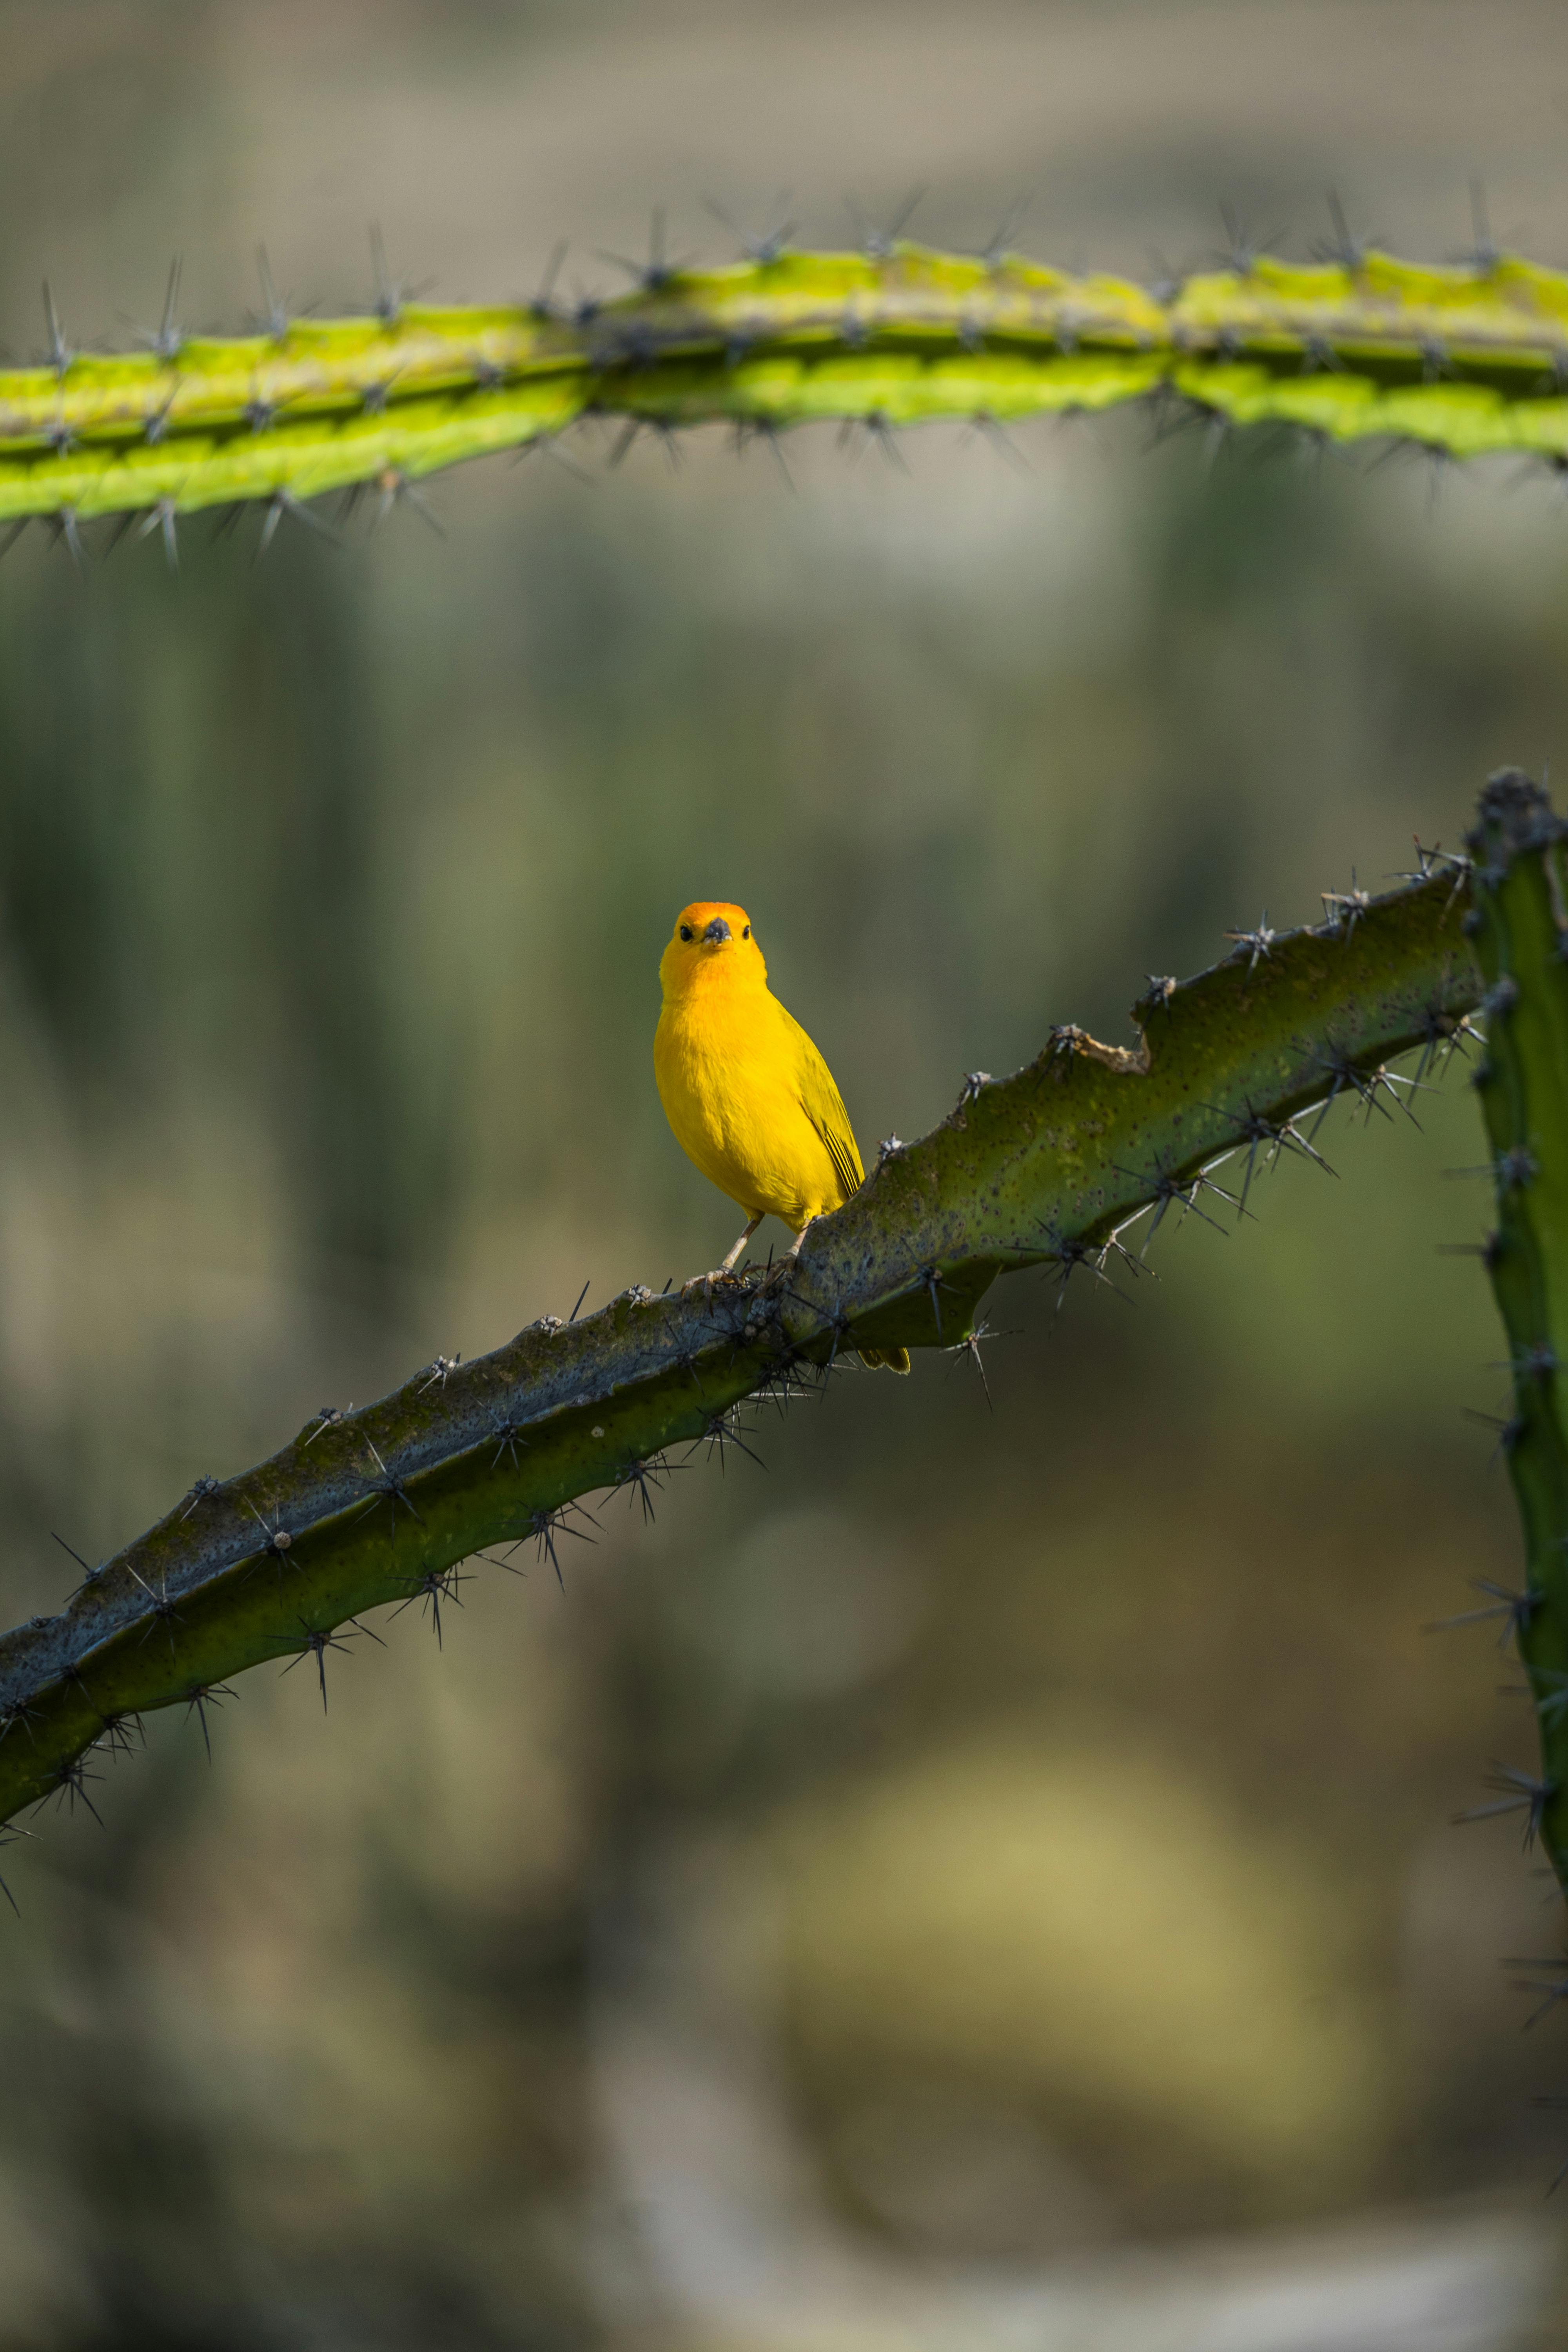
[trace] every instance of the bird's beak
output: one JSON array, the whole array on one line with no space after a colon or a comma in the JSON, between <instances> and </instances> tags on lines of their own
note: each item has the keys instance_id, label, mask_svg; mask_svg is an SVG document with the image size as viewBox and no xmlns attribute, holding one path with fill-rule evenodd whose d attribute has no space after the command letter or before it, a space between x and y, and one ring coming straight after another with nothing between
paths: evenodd
<instances>
[{"instance_id":1,"label":"bird's beak","mask_svg":"<svg viewBox=\"0 0 1568 2352\"><path fill-rule=\"evenodd\" d=\"M705 941L716 944L729 941L731 937L731 927L723 917L716 917L708 925L703 935Z\"/></svg>"}]
</instances>

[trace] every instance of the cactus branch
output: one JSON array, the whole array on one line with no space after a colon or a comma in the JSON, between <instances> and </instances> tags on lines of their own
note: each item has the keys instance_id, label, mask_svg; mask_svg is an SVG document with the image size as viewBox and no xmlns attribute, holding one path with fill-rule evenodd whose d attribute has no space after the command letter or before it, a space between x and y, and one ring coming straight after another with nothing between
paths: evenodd
<instances>
[{"instance_id":1,"label":"cactus branch","mask_svg":"<svg viewBox=\"0 0 1568 2352\"><path fill-rule=\"evenodd\" d=\"M1512 1405L1500 1434L1521 1517L1526 1556L1526 1591L1504 1598L1541 1726L1542 1773L1528 1790L1518 1775L1514 1804L1541 1839L1561 1883L1568 1889L1568 906L1563 845L1568 830L1539 788L1517 771L1501 771L1488 782L1474 835L1474 939L1487 987L1488 1048L1477 1080L1491 1149L1497 1227L1483 1253L1507 1335Z\"/></svg>"},{"instance_id":2,"label":"cactus branch","mask_svg":"<svg viewBox=\"0 0 1568 2352\"><path fill-rule=\"evenodd\" d=\"M50 1792L84 1797L89 1751L123 1745L127 1725L145 1711L183 1702L199 1711L245 1666L310 1656L324 1679L331 1637L370 1608L419 1599L437 1609L459 1562L490 1546L528 1544L554 1567L575 1498L602 1490L644 1502L667 1448L740 1443L733 1411L744 1399L814 1377L858 1346L967 1347L976 1304L1000 1272L1047 1265L1060 1281L1136 1263L1122 1235L1142 1213L1202 1202L1216 1160L1246 1153L1246 1182L1283 1149L1312 1150L1296 1121L1306 1108L1345 1093L1372 1108L1394 1088L1385 1062L1417 1046L1429 1056L1456 1042L1481 989L1450 863L1405 888L1301 931L1252 935L1221 963L1185 985L1160 980L1137 1009L1144 1032L1135 1048L1102 1046L1076 1028L1058 1028L1037 1060L1003 1082L972 1074L951 1117L919 1143L890 1143L852 1202L812 1226L797 1263L662 1298L634 1289L582 1320L537 1322L497 1352L469 1364L440 1360L381 1402L350 1415L321 1414L274 1458L221 1485L204 1479L153 1528L88 1576L64 1611L0 1636L0 1822Z\"/></svg>"},{"instance_id":3,"label":"cactus branch","mask_svg":"<svg viewBox=\"0 0 1568 2352\"><path fill-rule=\"evenodd\" d=\"M1456 267L1422 267L1360 247L1309 266L1239 250L1231 267L1153 290L1115 275L1067 273L1005 253L969 257L879 238L862 253L799 252L770 241L742 264L701 272L658 260L625 297L563 309L546 295L523 307L441 308L405 300L386 279L369 316L326 320L288 316L269 294L263 331L232 338L183 335L172 314L142 351L105 356L72 350L47 303L51 351L46 363L0 372L0 522L50 518L68 542L91 517L143 514L172 541L174 518L209 507L263 502L277 515L321 494L371 485L390 499L419 478L468 458L539 445L591 413L662 430L723 420L743 437L818 419L858 420L878 433L941 417L998 426L1010 420L1154 401L1166 419L1205 419L1216 430L1267 422L1338 444L1382 436L1452 458L1500 451L1568 464L1568 276L1488 250Z\"/></svg>"}]
</instances>

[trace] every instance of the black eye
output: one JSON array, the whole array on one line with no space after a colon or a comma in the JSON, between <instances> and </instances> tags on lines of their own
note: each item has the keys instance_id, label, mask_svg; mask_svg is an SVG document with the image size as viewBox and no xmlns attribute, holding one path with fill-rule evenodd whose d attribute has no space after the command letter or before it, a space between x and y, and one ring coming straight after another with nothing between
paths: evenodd
<instances>
[{"instance_id":1,"label":"black eye","mask_svg":"<svg viewBox=\"0 0 1568 2352\"><path fill-rule=\"evenodd\" d=\"M693 932L690 927L683 924L679 928L679 937L684 941L690 941L693 937Z\"/></svg>"},{"instance_id":2,"label":"black eye","mask_svg":"<svg viewBox=\"0 0 1568 2352\"><path fill-rule=\"evenodd\" d=\"M750 924L743 927L742 937L748 939L752 936Z\"/></svg>"}]
</instances>

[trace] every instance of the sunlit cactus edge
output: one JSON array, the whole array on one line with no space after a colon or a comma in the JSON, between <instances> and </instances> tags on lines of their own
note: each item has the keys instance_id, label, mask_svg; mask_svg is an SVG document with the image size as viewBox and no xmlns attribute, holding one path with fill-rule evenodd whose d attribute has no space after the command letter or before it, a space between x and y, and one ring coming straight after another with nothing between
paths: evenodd
<instances>
[{"instance_id":1,"label":"sunlit cactus edge","mask_svg":"<svg viewBox=\"0 0 1568 2352\"><path fill-rule=\"evenodd\" d=\"M139 351L106 355L73 349L47 299L49 352L38 364L0 371L0 525L43 518L71 541L99 517L166 530L202 509L258 505L278 514L334 492L396 498L430 475L471 458L546 444L587 416L610 418L630 432L725 424L744 438L830 419L883 435L944 418L1002 428L1020 419L1152 404L1161 420L1199 421L1215 432L1270 425L1327 446L1381 439L1449 459L1500 453L1568 464L1568 275L1488 249L1458 265L1419 266L1346 239L1328 257L1300 265L1243 250L1229 266L1151 289L1119 275L1062 271L1006 252L963 257L899 240L861 251L808 252L770 244L732 266L700 271L653 260L618 298L440 308L405 299L389 283L367 314L330 320L288 315L273 296L261 326L234 337L186 334L177 321L177 277L162 327Z\"/></svg>"}]
</instances>

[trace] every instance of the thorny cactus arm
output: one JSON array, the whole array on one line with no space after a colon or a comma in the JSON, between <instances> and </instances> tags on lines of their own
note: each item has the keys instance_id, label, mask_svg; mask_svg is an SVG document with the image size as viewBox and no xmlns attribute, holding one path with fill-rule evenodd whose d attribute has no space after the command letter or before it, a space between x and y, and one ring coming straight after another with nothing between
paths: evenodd
<instances>
[{"instance_id":1,"label":"thorny cactus arm","mask_svg":"<svg viewBox=\"0 0 1568 2352\"><path fill-rule=\"evenodd\" d=\"M1383 436L1449 458L1500 451L1568 464L1568 276L1483 248L1460 266L1422 267L1353 243L1341 226L1339 243L1321 263L1294 266L1242 248L1228 268L1154 289L1112 275L1068 273L1003 253L972 258L879 239L866 252L802 252L767 240L743 264L699 272L653 258L632 292L614 300L462 309L414 304L385 281L369 315L328 321L289 316L269 294L262 331L231 338L186 334L177 322L177 271L162 329L141 352L106 356L73 351L47 303L50 351L46 363L0 372L0 521L47 518L75 550L80 522L115 514L163 530L172 553L178 516L213 506L266 505L269 524L317 495L372 486L389 501L425 477L467 458L538 445L588 414L624 418L627 433L727 420L742 437L817 419L858 420L876 433L940 417L987 423L1153 400L1164 413L1205 419L1214 429L1270 422L1334 444Z\"/></svg>"},{"instance_id":2,"label":"thorny cactus arm","mask_svg":"<svg viewBox=\"0 0 1568 2352\"><path fill-rule=\"evenodd\" d=\"M321 1654L336 1629L371 1606L443 1596L455 1565L490 1544L534 1538L552 1558L564 1505L592 1490L640 1486L671 1444L731 1439L731 1408L861 1343L951 1347L969 1336L974 1306L998 1273L1041 1264L1100 1272L1131 1219L1194 1198L1218 1157L1243 1152L1242 1200L1259 1163L1309 1142L1290 1122L1308 1106L1344 1093L1370 1106L1395 1096L1386 1060L1416 1046L1431 1058L1455 1043L1479 995L1480 977L1461 929L1464 868L1450 860L1412 887L1372 902L1354 893L1313 929L1244 935L1227 960L1185 985L1160 981L1139 1007L1145 1034L1138 1050L1101 1047L1075 1029L1056 1029L1041 1055L1005 1082L973 1077L948 1120L917 1144L890 1144L854 1200L816 1225L788 1282L760 1276L682 1297L633 1290L579 1323L544 1319L483 1360L430 1368L379 1403L345 1418L324 1414L269 1461L218 1486L205 1481L155 1527L89 1577L64 1611L0 1636L0 1822L53 1790L81 1790L86 1751L120 1743L142 1710L205 1700L226 1678L255 1663Z\"/></svg>"},{"instance_id":3,"label":"thorny cactus arm","mask_svg":"<svg viewBox=\"0 0 1568 2352\"><path fill-rule=\"evenodd\" d=\"M1497 1803L1477 1811L1523 1812L1527 1842L1539 1832L1560 1882L1568 1889L1568 909L1563 824L1536 785L1517 771L1503 771L1489 782L1472 838L1474 909L1468 917L1487 985L1488 1049L1477 1079L1493 1157L1497 1227L1483 1250L1508 1339L1514 1406L1501 1434L1523 1526L1527 1571L1522 1593L1505 1601L1535 1701L1543 1764L1540 1780L1499 1767Z\"/></svg>"}]
</instances>

